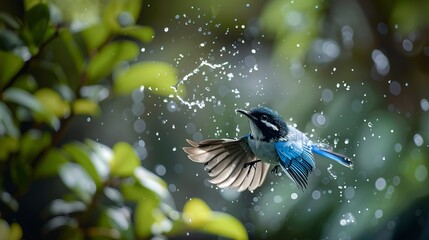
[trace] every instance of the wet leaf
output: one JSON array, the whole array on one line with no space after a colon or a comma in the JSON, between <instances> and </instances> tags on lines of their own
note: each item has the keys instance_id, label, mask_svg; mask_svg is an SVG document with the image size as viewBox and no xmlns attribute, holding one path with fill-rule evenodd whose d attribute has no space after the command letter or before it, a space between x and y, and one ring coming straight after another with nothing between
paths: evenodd
<instances>
[{"instance_id":1,"label":"wet leaf","mask_svg":"<svg viewBox=\"0 0 429 240\"><path fill-rule=\"evenodd\" d=\"M153 90L157 94L167 96L175 91L171 87L177 82L176 71L173 67L165 63L157 62L140 62L142 63L137 63L115 76L113 90L118 94L129 94L136 89L143 88Z\"/></svg>"},{"instance_id":2,"label":"wet leaf","mask_svg":"<svg viewBox=\"0 0 429 240\"><path fill-rule=\"evenodd\" d=\"M43 88L34 93L34 95L44 107L54 115L60 118L68 116L70 113L70 105L65 101L62 98L58 93L52 90L47 88Z\"/></svg>"},{"instance_id":3,"label":"wet leaf","mask_svg":"<svg viewBox=\"0 0 429 240\"><path fill-rule=\"evenodd\" d=\"M86 203L88 203L91 201L92 197L96 190L95 184L91 178L86 172L79 164L71 163L66 163L61 166L59 173L60 177L65 185L77 195L80 199Z\"/></svg>"},{"instance_id":4,"label":"wet leaf","mask_svg":"<svg viewBox=\"0 0 429 240\"><path fill-rule=\"evenodd\" d=\"M48 210L50 216L63 215L67 215L72 214L78 212L82 212L86 210L86 206L83 202L79 201L68 201L61 199L56 199L50 203Z\"/></svg>"},{"instance_id":5,"label":"wet leaf","mask_svg":"<svg viewBox=\"0 0 429 240\"><path fill-rule=\"evenodd\" d=\"M119 142L114 145L113 150L113 158L110 163L111 175L114 176L121 176L119 177L131 176L136 168L140 165L140 160L137 156L133 148L127 143L123 142Z\"/></svg>"},{"instance_id":6,"label":"wet leaf","mask_svg":"<svg viewBox=\"0 0 429 240\"><path fill-rule=\"evenodd\" d=\"M71 156L73 160L81 166L92 179L97 186L99 186L103 180L107 179L107 174L108 172L106 168L107 166L101 161L99 156L91 150L85 145L81 143L71 143L63 146L63 149Z\"/></svg>"},{"instance_id":7,"label":"wet leaf","mask_svg":"<svg viewBox=\"0 0 429 240\"><path fill-rule=\"evenodd\" d=\"M94 100L84 99L77 99L72 103L73 113L77 115L85 115L96 116L100 114L101 110L97 102L92 101Z\"/></svg>"},{"instance_id":8,"label":"wet leaf","mask_svg":"<svg viewBox=\"0 0 429 240\"><path fill-rule=\"evenodd\" d=\"M10 210L14 211L18 211L19 205L18 201L8 192L1 190L0 193L0 201L2 205L6 207ZM1 230L0 232L1 234Z\"/></svg>"},{"instance_id":9,"label":"wet leaf","mask_svg":"<svg viewBox=\"0 0 429 240\"><path fill-rule=\"evenodd\" d=\"M122 1L109 1L103 12L103 20L111 29L115 30L119 30L123 26L127 26L135 23L138 17L138 15L141 9L142 1L138 0L124 0Z\"/></svg>"},{"instance_id":10,"label":"wet leaf","mask_svg":"<svg viewBox=\"0 0 429 240\"><path fill-rule=\"evenodd\" d=\"M154 36L154 30L150 27L144 26L140 26L137 25L133 26L121 29L118 33L122 35L134 38L144 43L148 43L148 42L152 41L152 40Z\"/></svg>"},{"instance_id":11,"label":"wet leaf","mask_svg":"<svg viewBox=\"0 0 429 240\"><path fill-rule=\"evenodd\" d=\"M24 63L24 61L19 57L9 52L0 51L0 59L2 59L2 64L0 64L0 89L4 87L19 71L22 67Z\"/></svg>"},{"instance_id":12,"label":"wet leaf","mask_svg":"<svg viewBox=\"0 0 429 240\"><path fill-rule=\"evenodd\" d=\"M15 125L13 120L12 117L13 116L10 110L7 106L7 105L2 102L0 102L0 128L4 129L5 133L10 136L14 138L18 138L20 134L19 129Z\"/></svg>"},{"instance_id":13,"label":"wet leaf","mask_svg":"<svg viewBox=\"0 0 429 240\"><path fill-rule=\"evenodd\" d=\"M110 34L110 30L106 24L102 22L95 24L86 28L79 33L79 34L82 38L88 52L88 55L96 50L106 42Z\"/></svg>"},{"instance_id":14,"label":"wet leaf","mask_svg":"<svg viewBox=\"0 0 429 240\"><path fill-rule=\"evenodd\" d=\"M20 140L19 158L23 161L30 163L37 156L46 148L51 144L51 134L48 134L50 133L45 131L45 132L33 129L28 131L24 134Z\"/></svg>"},{"instance_id":15,"label":"wet leaf","mask_svg":"<svg viewBox=\"0 0 429 240\"><path fill-rule=\"evenodd\" d=\"M57 130L60 125L59 119L43 106L34 96L27 92L23 90L16 88L10 88L3 92L3 100L7 102L12 102L27 108L31 110L33 114L36 119L46 123L54 129Z\"/></svg>"},{"instance_id":16,"label":"wet leaf","mask_svg":"<svg viewBox=\"0 0 429 240\"><path fill-rule=\"evenodd\" d=\"M133 239L134 234L131 222L131 213L130 213L128 208L123 207L119 208L111 207L104 212L105 215L101 218L99 225L102 226L112 229L118 230L122 239Z\"/></svg>"},{"instance_id":17,"label":"wet leaf","mask_svg":"<svg viewBox=\"0 0 429 240\"><path fill-rule=\"evenodd\" d=\"M192 227L197 227L202 226L202 225L207 223L212 217L212 212L205 202L200 199L196 198L189 200L185 205L183 209L183 218L186 223Z\"/></svg>"},{"instance_id":18,"label":"wet leaf","mask_svg":"<svg viewBox=\"0 0 429 240\"><path fill-rule=\"evenodd\" d=\"M220 212L212 212L205 202L200 199L195 198L188 201L185 205L183 211L183 220L191 229L233 239L248 239L246 230L242 224L234 217L228 214Z\"/></svg>"},{"instance_id":19,"label":"wet leaf","mask_svg":"<svg viewBox=\"0 0 429 240\"><path fill-rule=\"evenodd\" d=\"M159 198L163 201L171 206L174 206L174 202L170 193L167 188L167 184L164 182L165 181L153 173L144 168L140 166L138 166L134 171L134 175L135 179L139 185L149 190L157 195L157 198Z\"/></svg>"},{"instance_id":20,"label":"wet leaf","mask_svg":"<svg viewBox=\"0 0 429 240\"><path fill-rule=\"evenodd\" d=\"M88 65L88 84L94 84L98 82L109 75L116 66L121 62L131 60L137 57L139 51L138 46L134 43L130 41L122 41L118 42L113 42L101 49Z\"/></svg>"},{"instance_id":21,"label":"wet leaf","mask_svg":"<svg viewBox=\"0 0 429 240\"><path fill-rule=\"evenodd\" d=\"M42 159L35 170L35 178L43 178L47 177L56 176L57 175L59 170L62 165L68 162L68 160L64 155L64 154L61 150L57 149L54 148L49 151Z\"/></svg>"},{"instance_id":22,"label":"wet leaf","mask_svg":"<svg viewBox=\"0 0 429 240\"><path fill-rule=\"evenodd\" d=\"M154 235L153 230L153 226L156 222L166 218L158 208L159 204L159 199L153 198L143 197L138 203L135 212L135 216L134 218L136 235L142 238L147 238ZM162 232L158 232L159 235Z\"/></svg>"}]
</instances>

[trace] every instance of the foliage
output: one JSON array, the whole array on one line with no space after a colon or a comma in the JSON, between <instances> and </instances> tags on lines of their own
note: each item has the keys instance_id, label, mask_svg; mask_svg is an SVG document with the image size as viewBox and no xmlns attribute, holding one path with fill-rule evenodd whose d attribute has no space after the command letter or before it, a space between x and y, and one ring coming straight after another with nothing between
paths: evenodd
<instances>
[{"instance_id":1,"label":"foliage","mask_svg":"<svg viewBox=\"0 0 429 240\"><path fill-rule=\"evenodd\" d=\"M143 87L153 89L156 94L167 96L171 93L171 87L176 81L175 69L166 63L156 62L133 63L140 57L139 45L153 40L153 31L150 27L135 25L141 6L141 0L111 1L93 1L89 11L84 16L92 21L82 21L79 14L74 14L81 8L74 6L76 1L36 1L27 0L23 17L17 17L6 12L0 12L0 109L0 239L41 238L60 239L145 239L160 235L170 236L192 231L198 231L236 239L245 239L248 235L240 222L228 214L213 212L202 200L194 199L187 202L182 213L177 210L165 181L143 167L132 147L126 142L118 142L111 148L93 140L61 142L70 120L77 116L97 116L101 111L100 102L117 94L129 94ZM24 199L33 199L44 207L37 216L28 216L25 211L33 206ZM40 184L50 191L43 198L35 191Z\"/></svg>"}]
</instances>

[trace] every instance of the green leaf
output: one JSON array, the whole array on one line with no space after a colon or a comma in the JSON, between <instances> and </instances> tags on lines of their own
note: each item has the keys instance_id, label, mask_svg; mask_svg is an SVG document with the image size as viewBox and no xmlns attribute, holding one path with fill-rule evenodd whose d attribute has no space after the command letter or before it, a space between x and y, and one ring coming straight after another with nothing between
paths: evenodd
<instances>
[{"instance_id":1,"label":"green leaf","mask_svg":"<svg viewBox=\"0 0 429 240\"><path fill-rule=\"evenodd\" d=\"M23 90L16 88L8 88L3 94L3 100L7 102L12 102L25 107L31 110L36 120L40 120L43 122L45 122L54 129L57 130L59 129L60 123L59 119L56 117L39 102L34 96L27 92Z\"/></svg>"},{"instance_id":2,"label":"green leaf","mask_svg":"<svg viewBox=\"0 0 429 240\"><path fill-rule=\"evenodd\" d=\"M79 36L81 36L88 52L88 54L90 54L96 50L103 44L106 42L110 34L110 30L106 24L102 22L101 22L86 28L79 33Z\"/></svg>"},{"instance_id":3,"label":"green leaf","mask_svg":"<svg viewBox=\"0 0 429 240\"><path fill-rule=\"evenodd\" d=\"M70 106L68 102L64 101L58 93L50 89L46 88L42 88L35 92L34 95L42 104L44 107L54 115L60 118L67 116L70 114Z\"/></svg>"},{"instance_id":4,"label":"green leaf","mask_svg":"<svg viewBox=\"0 0 429 240\"><path fill-rule=\"evenodd\" d=\"M0 151L0 162L5 160L9 158L10 154L15 153L19 148L19 143L17 139L9 136L2 136L4 137L0 137L0 146L2 147L2 151Z\"/></svg>"},{"instance_id":5,"label":"green leaf","mask_svg":"<svg viewBox=\"0 0 429 240\"><path fill-rule=\"evenodd\" d=\"M99 53L92 59L88 66L88 84L94 84L111 74L112 70L121 62L131 60L137 57L139 51L138 46L134 43L130 41L120 41L118 42L114 42L101 49Z\"/></svg>"},{"instance_id":6,"label":"green leaf","mask_svg":"<svg viewBox=\"0 0 429 240\"><path fill-rule=\"evenodd\" d=\"M161 222L164 220L168 221L165 215L158 209L159 205L159 199L146 197L140 200L137 205L135 212L135 227L136 235L143 239L148 238L153 235L162 233L162 231L157 231L157 229L153 227L157 222ZM171 229L166 229L169 230Z\"/></svg>"},{"instance_id":7,"label":"green leaf","mask_svg":"<svg viewBox=\"0 0 429 240\"><path fill-rule=\"evenodd\" d=\"M248 239L246 230L242 224L234 217L228 214L220 212L212 212L205 202L197 198L195 198L188 201L185 205L183 211L183 220L191 229L233 239Z\"/></svg>"},{"instance_id":8,"label":"green leaf","mask_svg":"<svg viewBox=\"0 0 429 240\"><path fill-rule=\"evenodd\" d=\"M18 138L20 135L19 129L17 127L14 123L12 116L13 117L12 113L7 106L7 105L2 102L0 102L0 128L4 130L6 134L14 138Z\"/></svg>"},{"instance_id":9,"label":"green leaf","mask_svg":"<svg viewBox=\"0 0 429 240\"><path fill-rule=\"evenodd\" d=\"M78 212L82 212L86 210L86 206L83 202L79 201L68 201L61 199L56 199L51 202L47 211L47 212L51 218L51 216L63 215L67 215L72 214Z\"/></svg>"},{"instance_id":10,"label":"green leaf","mask_svg":"<svg viewBox=\"0 0 429 240\"><path fill-rule=\"evenodd\" d=\"M22 239L23 231L21 227L18 223L13 223L9 225L6 221L0 218L0 239L11 240L18 240Z\"/></svg>"},{"instance_id":11,"label":"green leaf","mask_svg":"<svg viewBox=\"0 0 429 240\"><path fill-rule=\"evenodd\" d=\"M130 218L131 214L128 209L129 208L124 207L120 208L115 208L111 207L106 209L105 214L105 218L102 217L101 220L104 220L104 223L100 222L98 225L102 227L106 227L112 229L119 230L121 239L133 239L134 235L134 234Z\"/></svg>"},{"instance_id":12,"label":"green leaf","mask_svg":"<svg viewBox=\"0 0 429 240\"><path fill-rule=\"evenodd\" d=\"M24 64L24 61L19 57L9 52L0 51L0 59L2 59L2 63L0 65L0 89L4 87L20 70Z\"/></svg>"},{"instance_id":13,"label":"green leaf","mask_svg":"<svg viewBox=\"0 0 429 240\"><path fill-rule=\"evenodd\" d=\"M33 92L37 89L38 85L33 75L27 74L28 73L24 73L20 75L19 76L16 80L15 79L11 86L17 88L24 90L28 92Z\"/></svg>"},{"instance_id":14,"label":"green leaf","mask_svg":"<svg viewBox=\"0 0 429 240\"><path fill-rule=\"evenodd\" d=\"M115 30L119 30L123 26L130 25L135 23L141 10L142 2L141 0L124 0L120 1L109 1L103 12L103 19L108 25L111 29Z\"/></svg>"},{"instance_id":15,"label":"green leaf","mask_svg":"<svg viewBox=\"0 0 429 240\"><path fill-rule=\"evenodd\" d=\"M142 88L143 87L155 91L156 94L167 96L175 92L173 90L171 87L177 82L176 71L173 67L165 63L157 62L140 62L142 63L137 63L120 73L115 77L114 82L113 90L118 94L129 94L136 89Z\"/></svg>"},{"instance_id":16,"label":"green leaf","mask_svg":"<svg viewBox=\"0 0 429 240\"><path fill-rule=\"evenodd\" d=\"M138 166L134 171L134 177L138 184L156 194L157 198L161 199L164 202L174 207L174 202L172 197L170 193L167 188L167 185L164 180L163 180L155 174L140 166Z\"/></svg>"},{"instance_id":17,"label":"green leaf","mask_svg":"<svg viewBox=\"0 0 429 240\"><path fill-rule=\"evenodd\" d=\"M0 21L3 22L13 29L16 30L18 30L21 26L22 23L18 19L13 16L9 14L4 12L0 12Z\"/></svg>"},{"instance_id":18,"label":"green leaf","mask_svg":"<svg viewBox=\"0 0 429 240\"><path fill-rule=\"evenodd\" d=\"M38 46L41 43L45 36L45 34L47 30L50 19L50 15L48 6L45 4L38 4L29 9L25 16L25 23L27 28L31 34L33 42Z\"/></svg>"},{"instance_id":19,"label":"green leaf","mask_svg":"<svg viewBox=\"0 0 429 240\"><path fill-rule=\"evenodd\" d=\"M0 201L4 208L5 207L9 209L7 210L13 210L11 211L17 212L19 208L19 204L15 197L13 196L8 192L1 190L0 191ZM0 232L1 234L1 230Z\"/></svg>"},{"instance_id":20,"label":"green leaf","mask_svg":"<svg viewBox=\"0 0 429 240\"><path fill-rule=\"evenodd\" d=\"M35 129L31 129L24 134L20 140L21 140L20 145L19 158L24 162L29 163L37 156L46 148L51 144L51 135L46 131L40 131Z\"/></svg>"},{"instance_id":21,"label":"green leaf","mask_svg":"<svg viewBox=\"0 0 429 240\"><path fill-rule=\"evenodd\" d=\"M148 42L152 41L152 40L154 36L154 31L151 27L135 25L136 26L127 27L120 30L119 31L118 33L122 35L134 38L144 43L148 43Z\"/></svg>"},{"instance_id":22,"label":"green leaf","mask_svg":"<svg viewBox=\"0 0 429 240\"><path fill-rule=\"evenodd\" d=\"M77 115L87 115L94 116L99 115L101 111L99 106L98 103L92 100L86 99L78 99L74 101L72 105L73 113Z\"/></svg>"},{"instance_id":23,"label":"green leaf","mask_svg":"<svg viewBox=\"0 0 429 240\"><path fill-rule=\"evenodd\" d=\"M63 152L61 150L57 149L51 149L43 158L37 166L34 173L35 174L35 178L43 178L47 177L56 176L57 175L59 170L62 165L68 162L67 158L65 157Z\"/></svg>"},{"instance_id":24,"label":"green leaf","mask_svg":"<svg viewBox=\"0 0 429 240\"><path fill-rule=\"evenodd\" d=\"M116 176L122 177L131 176L136 168L140 165L140 160L137 156L133 148L127 143L123 142L118 142L120 143L115 144L113 148L113 158L110 163L111 175Z\"/></svg>"},{"instance_id":25,"label":"green leaf","mask_svg":"<svg viewBox=\"0 0 429 240\"><path fill-rule=\"evenodd\" d=\"M59 173L60 177L65 185L77 195L80 199L86 203L90 202L96 190L96 186L92 179L80 165L73 163L66 163L61 166Z\"/></svg>"},{"instance_id":26,"label":"green leaf","mask_svg":"<svg viewBox=\"0 0 429 240\"><path fill-rule=\"evenodd\" d=\"M85 145L81 143L77 142L76 143L72 143L64 145L63 148L71 157L74 161L80 165L92 179L97 186L101 185L102 180L108 178L105 170L105 166L103 166L103 162L98 159L100 158Z\"/></svg>"}]
</instances>

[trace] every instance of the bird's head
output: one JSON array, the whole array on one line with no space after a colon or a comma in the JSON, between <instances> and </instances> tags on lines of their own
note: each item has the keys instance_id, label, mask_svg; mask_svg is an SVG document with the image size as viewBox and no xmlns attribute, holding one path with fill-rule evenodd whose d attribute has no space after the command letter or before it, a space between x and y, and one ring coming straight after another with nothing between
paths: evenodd
<instances>
[{"instance_id":1,"label":"bird's head","mask_svg":"<svg viewBox=\"0 0 429 240\"><path fill-rule=\"evenodd\" d=\"M276 112L268 108L264 107L256 107L248 111L240 109L235 110L249 118L250 125L251 131L251 136L256 139L263 141L275 141L287 135L288 129L287 125L280 115Z\"/></svg>"}]
</instances>

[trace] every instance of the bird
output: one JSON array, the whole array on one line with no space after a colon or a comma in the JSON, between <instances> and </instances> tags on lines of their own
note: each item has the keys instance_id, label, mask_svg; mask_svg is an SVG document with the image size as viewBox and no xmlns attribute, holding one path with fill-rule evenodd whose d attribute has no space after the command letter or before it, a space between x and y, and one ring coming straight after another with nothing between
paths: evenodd
<instances>
[{"instance_id":1,"label":"bird","mask_svg":"<svg viewBox=\"0 0 429 240\"><path fill-rule=\"evenodd\" d=\"M278 174L280 168L297 186L300 190L304 191L308 184L308 176L315 168L314 154L333 160L346 167L353 168L353 163L351 158L333 151L332 147L325 143L316 143L311 140L302 132L293 126L286 123L276 111L263 106L251 108L250 110L236 109L236 112L242 114L249 119L250 132L242 137L234 139L208 139L197 142L187 139L185 140L191 145L183 148L191 161L204 164L206 170L211 178L209 182L221 188L229 188L241 192L247 190L252 192L263 184L271 165L273 165L271 172Z\"/></svg>"}]
</instances>

